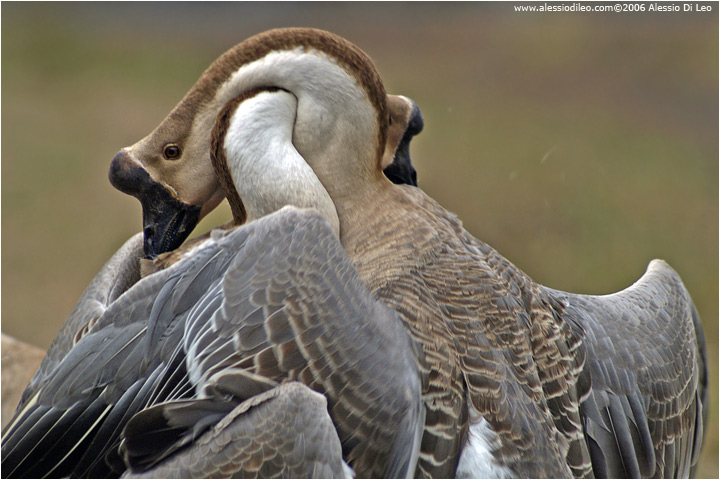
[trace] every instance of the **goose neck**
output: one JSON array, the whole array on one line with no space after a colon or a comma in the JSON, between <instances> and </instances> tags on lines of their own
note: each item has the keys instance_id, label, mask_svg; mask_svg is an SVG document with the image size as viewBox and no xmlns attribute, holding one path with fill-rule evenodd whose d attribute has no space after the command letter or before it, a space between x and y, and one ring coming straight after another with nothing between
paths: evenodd
<instances>
[{"instance_id":1,"label":"goose neck","mask_svg":"<svg viewBox=\"0 0 720 480\"><path fill-rule=\"evenodd\" d=\"M233 184L246 209L248 220L253 220L274 212L288 205L316 210L326 218L335 231L339 233L339 219L332 200L314 172L295 148L292 141L298 99L292 94L283 90L261 92L250 98L240 102L230 119L224 139L225 158Z\"/></svg>"}]
</instances>

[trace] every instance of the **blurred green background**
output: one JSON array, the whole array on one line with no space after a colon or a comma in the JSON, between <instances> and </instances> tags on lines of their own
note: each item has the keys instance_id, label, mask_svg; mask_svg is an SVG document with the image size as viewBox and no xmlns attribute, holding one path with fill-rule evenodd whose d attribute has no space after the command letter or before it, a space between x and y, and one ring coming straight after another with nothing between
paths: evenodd
<instances>
[{"instance_id":1,"label":"blurred green background","mask_svg":"<svg viewBox=\"0 0 720 480\"><path fill-rule=\"evenodd\" d=\"M374 59L390 93L408 95L420 105L426 121L425 131L414 141L412 152L422 189L460 216L469 232L489 243L542 284L575 292L604 294L624 288L641 276L651 258L664 258L680 273L698 306L708 336L712 385L711 423L699 476L717 478L718 426L717 365L718 309L718 13L641 14L515 14L512 3L373 3L369 4L197 3L2 3L2 331L46 349L84 288L114 251L142 226L139 203L111 188L106 173L114 153L151 132L217 56L248 36L276 26L314 26L334 31L359 45ZM225 206L197 228L201 233L231 217Z\"/></svg>"}]
</instances>

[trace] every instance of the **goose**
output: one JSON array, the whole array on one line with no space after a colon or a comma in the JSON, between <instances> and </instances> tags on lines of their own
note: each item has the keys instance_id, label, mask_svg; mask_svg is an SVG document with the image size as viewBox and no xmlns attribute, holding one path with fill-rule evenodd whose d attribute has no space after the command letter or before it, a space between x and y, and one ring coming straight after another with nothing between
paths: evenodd
<instances>
[{"instance_id":1,"label":"goose","mask_svg":"<svg viewBox=\"0 0 720 480\"><path fill-rule=\"evenodd\" d=\"M123 327L123 317L131 315L131 328L147 320L153 297L158 294L157 289L164 284L157 280L148 287L147 282L139 282L142 262L142 233L130 238L108 262L87 289L50 349L43 365L26 391L13 426L4 435L6 440L3 444L3 469L12 476L49 474L55 476L63 474L82 475L96 475L107 471L101 454L99 463L87 452L72 466L68 465L69 460L63 457L68 451L51 451L40 466L34 465L39 458L36 450L28 452L25 448L36 446L30 440L37 434L48 440L54 434L63 434L62 429L37 430L29 432L22 430L35 428L32 423L37 417L30 416L27 412L42 413L53 419L69 415L66 407L57 405L58 397L52 395L58 385L58 378L51 376L51 365L67 373L67 364L79 361L88 362L99 342L105 342L114 329ZM223 434L231 428L252 428L253 422L242 416L264 407L270 411L285 411L290 397L294 403L311 407L300 411L294 419L305 419L306 425L294 425L294 430L286 419L270 431L276 436L267 436L267 420L262 423L266 430L262 447L264 452L272 451L274 439L287 448L269 456L274 463L286 467L282 476L297 477L314 476L327 477L348 476L350 471L340 458L340 442L324 406L325 399L301 384L291 381L236 407L238 420L230 424ZM390 108L394 119L395 141L386 149L387 159L382 160L388 165L401 165L400 172L414 172L407 148L412 137L420 131L416 126L419 110L410 99L397 97L398 109ZM109 375L108 369L99 371L90 369L63 381L66 389L71 382L75 386L83 383L92 385L99 375ZM123 418L113 420L126 420L142 401L138 398L133 399L137 404L126 405L111 396L105 400L108 409L116 409ZM305 446L299 459L298 449L286 447L292 431L303 432L302 442L321 436L326 440L313 442L315 449ZM115 431L97 433L94 441L100 444L104 440L111 445L113 436L119 433L120 427L109 420L110 427L115 427ZM72 419L72 424L80 428L87 419L97 419L91 409ZM240 467L239 471L252 471L257 462L256 455ZM116 378L108 383L111 389L121 389L120 384L128 379ZM74 402L73 408L91 399L98 401L97 395L92 394ZM147 371L135 373L136 385L147 380ZM409 411L406 406L389 416L402 418ZM122 336L114 347L119 349L128 348ZM163 269L170 268L179 260L164 262ZM115 460L116 473L122 472L123 466ZM101 446L96 447L95 453L112 449ZM341 407L351 411L359 402L356 398L354 405ZM319 412L324 409L327 420L323 423ZM414 459L404 460L410 464L410 473L414 468ZM406 182L416 182L416 177L406 176ZM412 123L414 125L410 136L405 133ZM338 453L329 459L325 458L328 452ZM142 361L149 357L137 356L134 361ZM93 434L79 429L78 435ZM198 442L194 446L199 448L205 444ZM417 400L419 392L410 397ZM307 425L307 419L312 419L312 425ZM394 477L398 471L389 470ZM384 397L384 401L392 401L390 397ZM75 347L68 355L71 345ZM65 354L69 356L60 363ZM209 240L208 235L200 240ZM29 403L28 410L22 410ZM133 363L129 358L125 363ZM44 394L46 401L42 406ZM416 381L416 375L410 375Z\"/></svg>"},{"instance_id":2,"label":"goose","mask_svg":"<svg viewBox=\"0 0 720 480\"><path fill-rule=\"evenodd\" d=\"M424 475L551 476L590 473L590 453L599 453L584 437L587 408L581 415L579 403L587 399L595 376L585 368L587 350L581 334L583 328L561 314L574 303L565 303L550 290L537 285L496 252L464 231L459 221L418 189L395 186L361 165L378 167L385 120L381 83L370 61L346 42L330 34L313 30L289 30L266 33L237 46L212 66L154 134L117 156L115 172L146 178L132 169L142 169L151 180L174 194L174 207L210 209L219 182L228 182L227 171L203 176L202 167L176 169L172 174L181 177L180 170L191 171L194 178L206 181L201 193L164 176L150 160L159 160L164 147L183 145L186 160L188 150L198 152L200 125L208 122L208 106L219 102L231 87L244 92L271 84L297 96L297 115L293 132L293 144L324 186L335 207L343 250L373 295L392 307L424 351L415 366L421 370L426 420L417 473ZM355 96L372 108L336 109L366 127L332 131L339 137L364 133L364 143L376 147L354 149L358 162L349 175L362 183L357 193L347 189L347 162L340 163L333 149L312 144L308 124L332 129L336 118L330 115L318 122L318 102L302 103L309 91L321 96L329 91L351 95L359 86L365 91ZM297 89L297 84L282 82L284 76L272 73L290 71L281 62L315 55L314 70L336 72L334 79L351 78L332 90ZM701 348L694 344L680 364L689 365L688 391L697 391L701 386L697 365L701 363ZM165 236L173 237L181 221L164 230L155 228L152 217L145 230L145 245L160 251ZM694 443L694 429L677 432L686 445ZM691 318L687 302L676 309L680 321ZM601 450L613 462L627 460ZM292 62L292 72L307 73ZM671 351L673 346L658 345L658 350ZM390 240L393 248L382 248ZM156 214L162 227L163 215ZM164 271L147 279L164 276ZM325 140L337 137L319 135Z\"/></svg>"},{"instance_id":3,"label":"goose","mask_svg":"<svg viewBox=\"0 0 720 480\"><path fill-rule=\"evenodd\" d=\"M179 192L185 181L198 178L196 162L202 161L210 192L213 186L206 153L197 154L210 118L236 93L268 84L295 93L299 102L293 142L333 199L340 221L340 239L358 272L374 294L399 312L412 336L422 344L427 364L420 367L428 380L423 391L427 420L417 474L425 476L586 476L590 475L665 476L686 475L700 450L707 413L707 376L704 337L697 312L679 276L663 261L652 261L647 272L636 284L617 294L601 297L568 294L539 285L490 247L466 233L457 219L419 190L390 186L373 173L372 148L356 147L357 164L347 165L347 151L332 150L337 143L359 144L358 119L321 118L329 111L355 114L361 110L334 97L314 111L323 93L306 86L299 91L282 60L305 58L306 50L319 50L365 89L364 101L372 106L364 122L376 117L378 126L362 139L366 145L383 144L371 137L383 134L382 86L370 62L361 62L348 43L318 31L290 30L253 37L218 59L155 132L115 158L134 162L189 205L204 209L210 206L191 191ZM326 126L338 140L333 146L307 144L305 115ZM189 146L176 158L188 177L176 183L179 170L167 163L152 161L164 147L182 143ZM226 172L220 172L217 182L224 182L229 196L234 195ZM365 175L344 173L366 167ZM309 90L316 96L302 107ZM349 190L348 177L360 184ZM319 67L321 77L331 68Z\"/></svg>"}]
</instances>

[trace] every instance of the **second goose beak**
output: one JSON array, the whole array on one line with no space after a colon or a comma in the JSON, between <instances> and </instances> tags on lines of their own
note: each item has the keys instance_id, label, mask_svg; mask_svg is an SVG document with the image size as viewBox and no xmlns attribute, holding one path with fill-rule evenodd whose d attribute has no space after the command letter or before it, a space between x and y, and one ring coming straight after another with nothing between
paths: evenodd
<instances>
[{"instance_id":1,"label":"second goose beak","mask_svg":"<svg viewBox=\"0 0 720 480\"><path fill-rule=\"evenodd\" d=\"M410 143L413 137L420 133L424 127L424 120L421 112L418 106L412 100L402 97L411 104L411 110L409 114L405 131L402 138L396 148L392 163L383 170L385 174L394 184L406 184L418 187L417 178L417 174L412 162L410 155Z\"/></svg>"},{"instance_id":2,"label":"second goose beak","mask_svg":"<svg viewBox=\"0 0 720 480\"><path fill-rule=\"evenodd\" d=\"M143 215L144 251L145 257L151 259L162 253L178 248L189 235L200 220L201 207L185 203L179 200L169 188L151 178L148 172L125 152L121 151L114 158L109 169L109 178L112 185L122 192L134 196L141 202Z\"/></svg>"}]
</instances>

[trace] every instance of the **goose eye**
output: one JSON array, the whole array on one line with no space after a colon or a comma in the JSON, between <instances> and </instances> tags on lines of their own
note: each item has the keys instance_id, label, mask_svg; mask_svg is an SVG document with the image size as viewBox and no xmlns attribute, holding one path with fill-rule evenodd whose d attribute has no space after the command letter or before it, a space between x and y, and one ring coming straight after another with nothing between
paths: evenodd
<instances>
[{"instance_id":1,"label":"goose eye","mask_svg":"<svg viewBox=\"0 0 720 480\"><path fill-rule=\"evenodd\" d=\"M169 144L164 147L163 151L163 155L165 159L169 160L173 160L179 158L181 154L181 148L174 144Z\"/></svg>"},{"instance_id":2,"label":"goose eye","mask_svg":"<svg viewBox=\"0 0 720 480\"><path fill-rule=\"evenodd\" d=\"M390 126L394 123L393 122L392 116L389 116L389 121L388 125Z\"/></svg>"}]
</instances>

